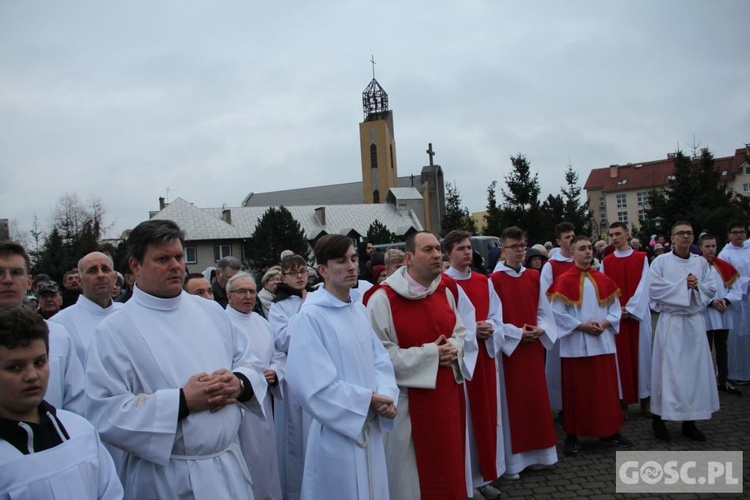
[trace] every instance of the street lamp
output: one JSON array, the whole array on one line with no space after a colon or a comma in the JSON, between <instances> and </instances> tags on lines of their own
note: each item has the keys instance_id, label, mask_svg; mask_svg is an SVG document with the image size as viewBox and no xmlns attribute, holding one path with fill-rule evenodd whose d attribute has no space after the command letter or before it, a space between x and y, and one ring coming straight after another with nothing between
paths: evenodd
<instances>
[{"instance_id":1,"label":"street lamp","mask_svg":"<svg viewBox=\"0 0 750 500\"><path fill-rule=\"evenodd\" d=\"M663 225L666 220L665 218L658 216L652 219L654 226L657 230L661 230L661 229Z\"/></svg>"}]
</instances>

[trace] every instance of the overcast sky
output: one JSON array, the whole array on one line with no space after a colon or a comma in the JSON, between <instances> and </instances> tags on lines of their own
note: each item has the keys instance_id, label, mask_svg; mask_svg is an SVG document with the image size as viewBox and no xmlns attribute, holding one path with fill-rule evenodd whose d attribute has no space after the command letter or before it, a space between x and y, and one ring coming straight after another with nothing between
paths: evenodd
<instances>
[{"instance_id":1,"label":"overcast sky","mask_svg":"<svg viewBox=\"0 0 750 500\"><path fill-rule=\"evenodd\" d=\"M102 199L114 236L146 219L158 206L158 196L181 197L200 207L239 206L248 193L361 180L358 125L362 118L361 93L372 78L371 55L375 57L376 78L388 93L394 116L399 175L418 174L427 162L426 145L432 142L447 181L455 182L471 212L485 209L487 185L508 175L511 155L524 153L539 176L543 195L559 192L565 167L571 161L583 184L591 168L659 159L680 146L688 151L693 139L719 156L727 156L750 140L750 2L744 1L454 1L190 1L78 2L0 0L0 217L17 221L21 229L29 230L34 213L45 223L60 197L67 193Z\"/></svg>"}]
</instances>

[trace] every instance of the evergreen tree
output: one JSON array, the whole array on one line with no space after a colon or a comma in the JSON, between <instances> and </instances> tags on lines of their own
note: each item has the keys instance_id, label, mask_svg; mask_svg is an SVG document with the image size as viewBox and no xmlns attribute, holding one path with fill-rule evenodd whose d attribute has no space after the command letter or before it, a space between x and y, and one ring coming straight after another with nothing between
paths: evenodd
<instances>
[{"instance_id":1,"label":"evergreen tree","mask_svg":"<svg viewBox=\"0 0 750 500\"><path fill-rule=\"evenodd\" d=\"M278 263L280 253L284 250L288 249L306 258L309 258L309 246L303 230L299 222L295 220L290 211L284 206L269 207L259 220L251 238L245 243L245 254L251 266L260 268L265 265Z\"/></svg>"},{"instance_id":2,"label":"evergreen tree","mask_svg":"<svg viewBox=\"0 0 750 500\"><path fill-rule=\"evenodd\" d=\"M367 235L367 241L376 244L383 244L398 241L398 237L386 228L386 226L377 219L375 219L368 228Z\"/></svg>"},{"instance_id":3,"label":"evergreen tree","mask_svg":"<svg viewBox=\"0 0 750 500\"><path fill-rule=\"evenodd\" d=\"M452 183L446 182L446 204L445 213L441 222L441 237L453 230L463 230L468 231L474 234L476 230L474 222L471 218L467 207L461 207L461 196L457 188Z\"/></svg>"},{"instance_id":4,"label":"evergreen tree","mask_svg":"<svg viewBox=\"0 0 750 500\"><path fill-rule=\"evenodd\" d=\"M554 238L554 229L556 225L563 220L567 220L565 217L566 206L565 201L561 195L554 195L550 194L543 203L540 210L541 214L537 236L540 239L529 240L529 244L542 243L547 240L552 241Z\"/></svg>"},{"instance_id":5,"label":"evergreen tree","mask_svg":"<svg viewBox=\"0 0 750 500\"><path fill-rule=\"evenodd\" d=\"M505 178L507 190L501 189L504 200L501 209L501 227L517 226L526 231L530 241L540 241L547 236L540 231L541 205L539 201L540 187L537 174L531 175L531 170L529 162L523 154L519 153L516 157L511 156L512 170Z\"/></svg>"},{"instance_id":6,"label":"evergreen tree","mask_svg":"<svg viewBox=\"0 0 750 500\"><path fill-rule=\"evenodd\" d=\"M677 151L673 156L675 168L666 188L653 190L650 195L649 205L646 212L648 220L643 224L641 235L645 238L652 234L667 234L671 226L678 220L686 220L692 224L696 233L706 230L721 238L725 231L726 221L748 215L734 193L723 183L721 174L716 168L713 154L707 149L702 149L700 157L690 158L681 151Z\"/></svg>"},{"instance_id":7,"label":"evergreen tree","mask_svg":"<svg viewBox=\"0 0 750 500\"><path fill-rule=\"evenodd\" d=\"M569 163L565 173L565 186L561 188L562 197L564 200L564 210L563 217L557 220L555 224L564 220L573 224L576 229L576 234L588 235L592 233L591 222L593 215L589 209L589 204L588 200L582 204L581 201L582 189L578 183L578 175Z\"/></svg>"},{"instance_id":8,"label":"evergreen tree","mask_svg":"<svg viewBox=\"0 0 750 500\"><path fill-rule=\"evenodd\" d=\"M485 226L483 234L489 236L501 236L503 229L501 222L501 211L497 204L496 195L496 191L497 181L493 181L487 189L488 197L487 212L484 216L485 222Z\"/></svg>"}]
</instances>

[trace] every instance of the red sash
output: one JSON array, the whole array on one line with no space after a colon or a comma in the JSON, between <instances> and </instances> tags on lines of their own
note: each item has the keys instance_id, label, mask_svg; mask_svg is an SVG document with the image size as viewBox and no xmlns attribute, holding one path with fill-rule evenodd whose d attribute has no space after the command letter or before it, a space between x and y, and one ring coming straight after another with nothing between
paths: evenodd
<instances>
[{"instance_id":1,"label":"red sash","mask_svg":"<svg viewBox=\"0 0 750 500\"><path fill-rule=\"evenodd\" d=\"M494 481L498 476L496 465L497 437L498 428L497 403L497 378L495 361L488 353L485 341L478 339L479 349L475 370L472 380L467 381L467 390L481 473L484 481ZM486 320L489 314L490 303L488 277L472 271L470 279L456 281L463 289L476 310L475 316L477 322Z\"/></svg>"},{"instance_id":2,"label":"red sash","mask_svg":"<svg viewBox=\"0 0 750 500\"><path fill-rule=\"evenodd\" d=\"M503 355L503 365L507 406L511 439L511 448L513 453L549 448L558 442L552 419L545 372L545 350L539 339L532 342L521 342L511 356ZM537 326L537 312L540 287L539 271L527 268L521 276L513 277L501 271L492 274L490 279L503 304L503 322L522 328L524 324Z\"/></svg>"},{"instance_id":3,"label":"red sash","mask_svg":"<svg viewBox=\"0 0 750 500\"><path fill-rule=\"evenodd\" d=\"M410 418L422 499L445 499L466 498L465 474L465 401L462 384L456 383L452 368L447 366L438 366L435 389L408 388ZM442 334L447 338L452 336L457 314L447 301L445 284L441 283L434 293L421 300L412 300L402 297L386 284L381 285L388 297L400 348L405 349L436 341Z\"/></svg>"}]
</instances>

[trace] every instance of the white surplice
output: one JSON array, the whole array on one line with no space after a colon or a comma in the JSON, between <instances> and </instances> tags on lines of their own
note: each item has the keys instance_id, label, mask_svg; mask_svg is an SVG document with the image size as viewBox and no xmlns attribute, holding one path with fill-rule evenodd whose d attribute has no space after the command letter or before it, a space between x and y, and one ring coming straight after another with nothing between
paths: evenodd
<instances>
[{"instance_id":1,"label":"white surplice","mask_svg":"<svg viewBox=\"0 0 750 500\"><path fill-rule=\"evenodd\" d=\"M559 337L552 348L548 350L545 362L545 370L546 374L551 407L552 411L557 411L562 410L562 390L560 348ZM553 281L553 272L551 264L548 262L544 264L540 273L540 284L542 292L546 294L547 290ZM558 248L556 252L551 252L549 260L553 260L563 262L573 262L573 257L564 257Z\"/></svg>"},{"instance_id":2,"label":"white surplice","mask_svg":"<svg viewBox=\"0 0 750 500\"><path fill-rule=\"evenodd\" d=\"M251 412L243 411L242 422L239 433L241 450L253 478L253 491L256 499L278 499L282 497L276 445L274 420L269 417L273 414L273 403L271 398L265 398L264 411L269 418L263 419ZM275 348L273 334L269 322L255 312L247 314L237 311L230 305L224 310L233 325L248 337L252 354L262 363L264 369L275 370L278 382L269 388L276 399L281 398L281 382L284 378L286 360L286 356Z\"/></svg>"},{"instance_id":3,"label":"white surplice","mask_svg":"<svg viewBox=\"0 0 750 500\"><path fill-rule=\"evenodd\" d=\"M719 401L714 367L705 333L706 329L703 311L716 294L716 285L704 258L691 254L686 260L671 252L658 257L651 263L649 292L652 308L660 314L655 333L652 362L652 380L651 411L665 420L688 421L710 419L712 413L719 410ZM692 290L687 288L687 276L691 273L698 277L698 290Z\"/></svg>"},{"instance_id":4,"label":"white surplice","mask_svg":"<svg viewBox=\"0 0 750 500\"><path fill-rule=\"evenodd\" d=\"M733 316L730 305L737 303L742 300L742 296L741 279L736 279L728 288L724 282L723 277L719 274L718 269L713 263L709 263L709 268L717 287L716 293L714 299L726 299L730 306L724 313L720 312L710 305L704 310L704 318L707 330L727 330L733 328Z\"/></svg>"},{"instance_id":5,"label":"white surplice","mask_svg":"<svg viewBox=\"0 0 750 500\"><path fill-rule=\"evenodd\" d=\"M54 447L40 452L25 455L8 442L0 438L0 498L18 500L97 500L118 500L123 498L123 489L117 476L112 458L102 444L94 427L82 417L74 413L58 409L56 415L69 435L69 439Z\"/></svg>"},{"instance_id":6,"label":"white surplice","mask_svg":"<svg viewBox=\"0 0 750 500\"><path fill-rule=\"evenodd\" d=\"M742 292L742 299L731 303L727 312L732 318L732 326L727 341L728 367L728 380L750 381L750 239L741 248L728 243L717 256L731 263L738 271L740 275L740 288Z\"/></svg>"},{"instance_id":7,"label":"white surplice","mask_svg":"<svg viewBox=\"0 0 750 500\"><path fill-rule=\"evenodd\" d=\"M248 338L235 330L219 304L185 293L170 299L157 298L142 291L135 285L132 297L123 308L100 323L89 350L86 369L86 414L99 431L104 441L124 450L126 454L123 468L125 497L132 499L165 498L189 498L213 500L221 498L252 498L251 478L240 450L238 435L242 414L241 406L256 413L262 413L267 386L257 359L251 353ZM229 405L216 412L201 411L179 420L180 388L194 375L204 372L209 374L220 369L226 369L244 374L251 383L255 395L247 402Z\"/></svg>"},{"instance_id":8,"label":"white surplice","mask_svg":"<svg viewBox=\"0 0 750 500\"><path fill-rule=\"evenodd\" d=\"M388 479L382 433L383 428L391 429L394 421L377 416L370 407L373 392L385 395L397 402L399 393L389 355L373 331L365 307L352 295L352 300L343 303L323 287L309 296L296 316L292 318L289 328L292 333L287 369L289 388L313 420L308 434L301 499L389 499Z\"/></svg>"},{"instance_id":9,"label":"white surplice","mask_svg":"<svg viewBox=\"0 0 750 500\"><path fill-rule=\"evenodd\" d=\"M558 462L556 446L535 450L513 453L512 448L512 439L506 394L504 389L505 385L505 377L502 356L497 356L500 392L502 399L501 410L505 465L505 472L509 474L520 473L528 467L534 465L550 466ZM547 353L554 346L557 339L557 332L552 311L544 289L540 288L540 293L537 306L537 326L545 331L539 338ZM523 329L509 323L502 324L503 332L502 352L510 357L519 345L523 335ZM517 271L503 264L498 270L514 278L519 278L527 269L523 266Z\"/></svg>"},{"instance_id":10,"label":"white surplice","mask_svg":"<svg viewBox=\"0 0 750 500\"><path fill-rule=\"evenodd\" d=\"M284 498L290 500L296 500L300 498L304 465L306 438L312 418L304 412L300 404L293 400L293 395L289 390L287 380L282 380L282 389L283 399L277 399L274 405L274 414L280 479ZM276 349L287 355L291 337L288 327L291 318L296 315L303 303L303 298L292 295L282 300L273 303L269 311L268 319L274 335Z\"/></svg>"},{"instance_id":11,"label":"white surplice","mask_svg":"<svg viewBox=\"0 0 750 500\"><path fill-rule=\"evenodd\" d=\"M444 273L456 281L459 286L459 296L457 306L458 311L467 329L464 347L463 365L462 370L467 381L472 378L478 355L479 340L476 336L476 311L468 296L461 286L461 282L471 278L471 272L465 273L451 267ZM496 395L498 422L498 428L502 423L500 417L503 411L501 407L503 399L500 393L502 387L497 369L502 369L502 357L497 354L501 352L503 341L502 305L491 281L487 280L488 287L489 313L485 321L491 324L494 332L492 336L483 341L489 356L495 361L496 383ZM469 455L467 462L467 490L483 486L489 482L484 480L481 474L476 438L473 426L467 384L463 384L466 401L467 438L467 451ZM498 478L505 473L505 451L503 429L498 429L496 441L496 470ZM467 369L471 376L466 376Z\"/></svg>"},{"instance_id":12,"label":"white surplice","mask_svg":"<svg viewBox=\"0 0 750 500\"><path fill-rule=\"evenodd\" d=\"M125 304L115 302L111 302L107 308L103 308L80 293L76 303L62 310L49 319L51 321L63 325L67 330L73 340L76 352L83 366L85 366L85 359L86 353L94 335L95 329L101 321L117 310L121 309Z\"/></svg>"},{"instance_id":13,"label":"white surplice","mask_svg":"<svg viewBox=\"0 0 750 500\"><path fill-rule=\"evenodd\" d=\"M84 393L85 381L83 367L75 351L73 341L64 326L46 320L49 330L49 357L48 355L50 374L47 389L44 399L56 408L63 409L82 415L84 411Z\"/></svg>"},{"instance_id":14,"label":"white surplice","mask_svg":"<svg viewBox=\"0 0 750 500\"><path fill-rule=\"evenodd\" d=\"M653 336L651 320L651 312L649 302L649 268L648 259L644 258L640 281L634 293L624 306L632 318L639 322L638 370L638 397L642 399L650 397L651 391L651 372L652 342ZM635 251L631 248L625 251L615 250L613 253L616 258L622 258L629 257ZM605 264L603 259L600 271L605 272Z\"/></svg>"}]
</instances>

